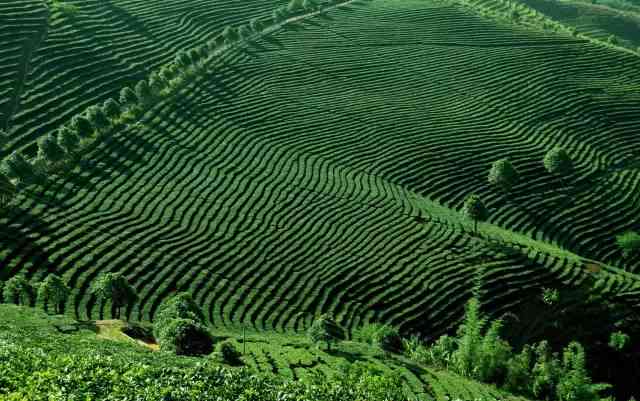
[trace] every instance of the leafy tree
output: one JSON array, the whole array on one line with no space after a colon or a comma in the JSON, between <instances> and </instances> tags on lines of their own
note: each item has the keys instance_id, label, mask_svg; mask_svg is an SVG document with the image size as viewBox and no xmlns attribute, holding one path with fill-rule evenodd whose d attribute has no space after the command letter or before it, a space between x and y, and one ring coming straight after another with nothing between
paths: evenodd
<instances>
[{"instance_id":1,"label":"leafy tree","mask_svg":"<svg viewBox=\"0 0 640 401\"><path fill-rule=\"evenodd\" d=\"M112 98L110 98L105 101L103 105L103 109L105 116L109 119L113 120L119 117L121 113L121 109L120 106L116 100Z\"/></svg>"},{"instance_id":2,"label":"leafy tree","mask_svg":"<svg viewBox=\"0 0 640 401\"><path fill-rule=\"evenodd\" d=\"M43 306L46 312L50 304L53 304L55 314L61 313L68 298L70 293L70 289L60 277L54 274L50 274L45 279L38 287L38 298L43 302Z\"/></svg>"},{"instance_id":3,"label":"leafy tree","mask_svg":"<svg viewBox=\"0 0 640 401\"><path fill-rule=\"evenodd\" d=\"M159 77L169 85L170 81L175 78L175 72L172 68L168 66L163 66L165 67L162 67L159 73Z\"/></svg>"},{"instance_id":4,"label":"leafy tree","mask_svg":"<svg viewBox=\"0 0 640 401\"><path fill-rule=\"evenodd\" d=\"M112 305L116 310L116 319L121 317L120 311L123 306L128 306L137 300L137 293L129 283L125 277L119 273L105 273L98 277L93 283L91 287L91 293L99 299L103 306L107 299L111 301Z\"/></svg>"},{"instance_id":5,"label":"leafy tree","mask_svg":"<svg viewBox=\"0 0 640 401\"><path fill-rule=\"evenodd\" d=\"M223 37L226 42L232 42L237 40L238 38L238 33L233 27L229 26L228 26L223 30L222 35Z\"/></svg>"},{"instance_id":6,"label":"leafy tree","mask_svg":"<svg viewBox=\"0 0 640 401\"><path fill-rule=\"evenodd\" d=\"M240 37L245 39L248 38L252 35L252 31L249 27L245 25L241 25L238 29L238 33Z\"/></svg>"},{"instance_id":7,"label":"leafy tree","mask_svg":"<svg viewBox=\"0 0 640 401\"><path fill-rule=\"evenodd\" d=\"M132 89L128 87L124 87L120 92L119 103L124 106L128 108L131 108L137 105L138 101L138 98L136 94Z\"/></svg>"},{"instance_id":8,"label":"leafy tree","mask_svg":"<svg viewBox=\"0 0 640 401\"><path fill-rule=\"evenodd\" d=\"M3 166L3 171L8 177L12 179L16 179L21 182L27 182L35 177L35 172L32 165L18 151L14 151L9 157L5 159Z\"/></svg>"},{"instance_id":9,"label":"leafy tree","mask_svg":"<svg viewBox=\"0 0 640 401\"><path fill-rule=\"evenodd\" d=\"M513 393L521 394L529 396L532 396L531 391L532 383L531 374L535 360L535 356L533 347L527 344L523 348L521 352L509 360L507 364L507 371L504 385L505 389Z\"/></svg>"},{"instance_id":10,"label":"leafy tree","mask_svg":"<svg viewBox=\"0 0 640 401\"><path fill-rule=\"evenodd\" d=\"M142 104L148 104L152 101L153 95L149 86L146 80L141 80L136 84L135 88L135 92L136 96Z\"/></svg>"},{"instance_id":11,"label":"leafy tree","mask_svg":"<svg viewBox=\"0 0 640 401\"><path fill-rule=\"evenodd\" d=\"M87 109L87 118L91 124L95 129L99 131L103 131L110 126L110 122L108 118L102 108L94 105Z\"/></svg>"},{"instance_id":12,"label":"leafy tree","mask_svg":"<svg viewBox=\"0 0 640 401\"><path fill-rule=\"evenodd\" d=\"M32 303L34 292L32 285L22 276L14 276L5 282L3 290L3 298L5 302L10 302L19 305L24 305L28 306Z\"/></svg>"},{"instance_id":13,"label":"leafy tree","mask_svg":"<svg viewBox=\"0 0 640 401\"><path fill-rule=\"evenodd\" d=\"M478 380L485 382L501 382L506 375L508 362L511 357L511 348L508 343L500 338L500 334L503 324L501 320L496 320L491 322L489 328L484 335L480 344L479 361L477 361L477 372L475 376Z\"/></svg>"},{"instance_id":14,"label":"leafy tree","mask_svg":"<svg viewBox=\"0 0 640 401\"><path fill-rule=\"evenodd\" d=\"M640 234L633 231L629 231L616 237L616 242L619 248L622 250L625 257L628 257L640 251Z\"/></svg>"},{"instance_id":15,"label":"leafy tree","mask_svg":"<svg viewBox=\"0 0 640 401\"><path fill-rule=\"evenodd\" d=\"M17 189L16 187L6 174L0 172L0 209L3 209L7 207L16 195Z\"/></svg>"},{"instance_id":16,"label":"leafy tree","mask_svg":"<svg viewBox=\"0 0 640 401\"><path fill-rule=\"evenodd\" d=\"M301 0L290 0L290 1L287 7L287 11L291 14L299 12L303 10L303 1Z\"/></svg>"},{"instance_id":17,"label":"leafy tree","mask_svg":"<svg viewBox=\"0 0 640 401\"><path fill-rule=\"evenodd\" d=\"M480 304L477 299L473 298L468 301L465 307L465 315L463 324L458 329L457 349L454 355L455 367L455 371L460 374L467 377L473 377L480 357L480 349L482 338L482 332L487 322L480 312Z\"/></svg>"},{"instance_id":18,"label":"leafy tree","mask_svg":"<svg viewBox=\"0 0 640 401\"><path fill-rule=\"evenodd\" d=\"M90 137L94 133L94 128L89 120L85 116L77 115L72 118L71 122L71 126L76 132L79 137L84 138Z\"/></svg>"},{"instance_id":19,"label":"leafy tree","mask_svg":"<svg viewBox=\"0 0 640 401\"><path fill-rule=\"evenodd\" d=\"M213 349L213 338L205 326L190 319L176 318L166 322L166 327L162 330L161 335L158 339L161 350L173 352L179 355L184 355L193 356L210 354Z\"/></svg>"},{"instance_id":20,"label":"leafy tree","mask_svg":"<svg viewBox=\"0 0 640 401\"><path fill-rule=\"evenodd\" d=\"M277 24L283 22L287 17L285 9L281 8L275 8L272 13L272 17L275 23Z\"/></svg>"},{"instance_id":21,"label":"leafy tree","mask_svg":"<svg viewBox=\"0 0 640 401\"><path fill-rule=\"evenodd\" d=\"M586 359L583 347L578 342L571 342L565 349L563 353L563 371L558 382L556 390L556 396L559 401L596 401L600 400L598 393L610 387L609 385L601 384L592 384L586 368Z\"/></svg>"},{"instance_id":22,"label":"leafy tree","mask_svg":"<svg viewBox=\"0 0 640 401\"><path fill-rule=\"evenodd\" d=\"M560 147L555 147L547 152L543 160L543 164L546 170L551 174L555 175L564 176L570 174L573 170L573 163L569 155L566 150Z\"/></svg>"},{"instance_id":23,"label":"leafy tree","mask_svg":"<svg viewBox=\"0 0 640 401\"><path fill-rule=\"evenodd\" d=\"M513 187L519 182L519 173L508 159L500 159L493 163L488 176L488 180L490 184L498 187L505 192L510 192Z\"/></svg>"},{"instance_id":24,"label":"leafy tree","mask_svg":"<svg viewBox=\"0 0 640 401\"><path fill-rule=\"evenodd\" d=\"M218 350L223 361L228 364L233 365L237 365L241 364L241 354L233 344L230 340L226 340L219 343Z\"/></svg>"},{"instance_id":25,"label":"leafy tree","mask_svg":"<svg viewBox=\"0 0 640 401\"><path fill-rule=\"evenodd\" d=\"M488 212L484 204L478 195L473 194L466 198L463 206L462 213L467 217L474 221L474 232L478 233L477 226L478 221L485 221L488 217Z\"/></svg>"},{"instance_id":26,"label":"leafy tree","mask_svg":"<svg viewBox=\"0 0 640 401\"><path fill-rule=\"evenodd\" d=\"M379 330L375 332L373 340L374 345L378 346L383 350L387 352L399 352L402 348L402 339L397 329L390 325L385 324L380 326Z\"/></svg>"},{"instance_id":27,"label":"leafy tree","mask_svg":"<svg viewBox=\"0 0 640 401\"><path fill-rule=\"evenodd\" d=\"M320 315L312 324L308 331L308 336L312 342L317 343L326 342L328 350L331 350L331 344L336 343L344 339L345 337L343 329L328 315Z\"/></svg>"},{"instance_id":28,"label":"leafy tree","mask_svg":"<svg viewBox=\"0 0 640 401\"><path fill-rule=\"evenodd\" d=\"M176 56L174 61L176 65L180 66L180 67L184 68L188 67L193 64L193 61L188 53L184 51L180 51Z\"/></svg>"},{"instance_id":29,"label":"leafy tree","mask_svg":"<svg viewBox=\"0 0 640 401\"><path fill-rule=\"evenodd\" d=\"M45 159L48 163L58 163L64 159L65 153L62 147L58 144L57 137L51 134L49 134L38 141L38 157Z\"/></svg>"},{"instance_id":30,"label":"leafy tree","mask_svg":"<svg viewBox=\"0 0 640 401\"><path fill-rule=\"evenodd\" d=\"M307 11L309 12L314 10L317 8L317 4L314 1L310 0L303 0L302 4L302 8Z\"/></svg>"},{"instance_id":31,"label":"leafy tree","mask_svg":"<svg viewBox=\"0 0 640 401\"><path fill-rule=\"evenodd\" d=\"M58 143L65 153L69 155L74 155L78 149L80 143L80 139L74 130L66 126L62 126L58 131L57 139Z\"/></svg>"},{"instance_id":32,"label":"leafy tree","mask_svg":"<svg viewBox=\"0 0 640 401\"><path fill-rule=\"evenodd\" d=\"M548 344L545 340L536 345L534 349L536 358L531 374L531 392L536 399L551 399L555 394L556 388L559 378L562 373L560 364L556 356L552 355Z\"/></svg>"},{"instance_id":33,"label":"leafy tree","mask_svg":"<svg viewBox=\"0 0 640 401\"><path fill-rule=\"evenodd\" d=\"M616 331L611 333L609 341L609 346L613 349L617 351L622 351L626 348L630 341L630 336L620 331Z\"/></svg>"},{"instance_id":34,"label":"leafy tree","mask_svg":"<svg viewBox=\"0 0 640 401\"><path fill-rule=\"evenodd\" d=\"M160 74L154 71L150 76L149 79L149 86L151 90L154 95L159 95L162 91L162 90L166 88L168 82L164 80L160 75Z\"/></svg>"}]
</instances>

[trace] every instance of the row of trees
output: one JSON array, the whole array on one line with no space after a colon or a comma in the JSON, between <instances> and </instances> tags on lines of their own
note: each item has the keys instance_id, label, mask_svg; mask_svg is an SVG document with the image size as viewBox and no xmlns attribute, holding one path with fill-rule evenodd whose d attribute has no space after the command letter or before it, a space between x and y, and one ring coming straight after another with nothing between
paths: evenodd
<instances>
[{"instance_id":1,"label":"row of trees","mask_svg":"<svg viewBox=\"0 0 640 401\"><path fill-rule=\"evenodd\" d=\"M0 281L0 301L21 305L30 306L37 301L39 301L47 313L51 307L56 315L64 311L64 307L70 294L70 289L60 277L54 274L49 274L42 282L35 286L30 283L24 276L18 275L11 278L4 282Z\"/></svg>"},{"instance_id":2,"label":"row of trees","mask_svg":"<svg viewBox=\"0 0 640 401\"><path fill-rule=\"evenodd\" d=\"M507 159L501 159L494 162L491 167L488 176L488 181L490 185L498 188L507 195L520 181L520 174L513 164ZM554 147L546 153L542 161L543 166L548 173L559 178L564 186L564 178L572 173L573 169L573 162L567 151L560 147ZM471 194L465 199L462 210L463 214L474 222L474 232L477 232L477 226L478 222L487 220L489 216L489 212L484 203L479 196L475 194Z\"/></svg>"}]
</instances>

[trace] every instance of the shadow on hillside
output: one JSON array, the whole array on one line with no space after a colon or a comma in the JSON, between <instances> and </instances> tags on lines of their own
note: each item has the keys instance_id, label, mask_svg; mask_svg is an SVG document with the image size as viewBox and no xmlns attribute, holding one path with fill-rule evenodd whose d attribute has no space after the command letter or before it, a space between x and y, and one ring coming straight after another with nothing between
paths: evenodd
<instances>
[{"instance_id":1,"label":"shadow on hillside","mask_svg":"<svg viewBox=\"0 0 640 401\"><path fill-rule=\"evenodd\" d=\"M330 350L325 350L326 353L332 356L337 357L343 358L352 363L359 361L367 361L367 359L362 353L354 352L348 352L335 349Z\"/></svg>"}]
</instances>

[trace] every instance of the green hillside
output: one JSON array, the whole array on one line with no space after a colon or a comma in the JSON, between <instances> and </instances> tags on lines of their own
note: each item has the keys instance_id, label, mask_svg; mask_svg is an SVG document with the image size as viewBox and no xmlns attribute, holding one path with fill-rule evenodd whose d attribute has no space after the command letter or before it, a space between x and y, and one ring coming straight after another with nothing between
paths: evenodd
<instances>
[{"instance_id":1,"label":"green hillside","mask_svg":"<svg viewBox=\"0 0 640 401\"><path fill-rule=\"evenodd\" d=\"M296 340L319 314L331 313L349 334L367 322L390 322L404 335L418 333L428 341L458 327L468 298L479 294L483 309L496 318L514 312L525 327L545 287L576 295L571 306L577 310L594 295L636 310L640 305L640 258L623 254L614 237L640 227L640 86L638 54L570 33L571 24L542 9L538 15L523 5L500 0L353 0L281 19L271 12L286 1L205 1L74 0L76 15L65 15L53 4L31 1L0 3L13 25L0 32L4 57L0 63L3 122L9 138L0 149L2 159L17 151L37 165L38 139L54 133L74 116L170 66L182 74L143 106L132 106L109 121L109 127L82 141L79 160L51 164L42 183L17 183L17 196L0 215L0 281L21 274L34 284L56 272L74 289L65 311L81 321L113 318L115 307L99 303L89 288L105 272L122 272L140 296L123 314L133 321L152 322L162 301L178 292L189 291L205 312L207 322L218 331L235 337L243 327L256 335L247 365L291 378L304 377L305 366L329 357L312 350L298 351ZM465 387L442 372L420 373L396 360L392 366L414 393L435 379L430 397L473 397L476 391L453 393ZM508 157L522 175L508 195L489 184L487 178L492 162ZM567 149L575 170L563 178L548 173L541 160L557 145ZM489 210L489 219L478 228L459 212L469 194L478 194ZM246 30L254 16L267 28ZM237 41L225 26L241 26ZM184 55L197 58L191 67L181 61ZM516 21L505 17L518 10Z\"/></svg>"},{"instance_id":2,"label":"green hillside","mask_svg":"<svg viewBox=\"0 0 640 401\"><path fill-rule=\"evenodd\" d=\"M177 357L151 351L130 341L105 338L93 322L80 323L60 316L50 316L30 308L0 305L0 373L0 400L36 399L36 395L67 397L76 396L84 399L151 400L160 393L164 392L166 399L185 399L186 394L199 400L219 399L215 396L227 397L234 391L247 397L262 384L257 379L243 381L244 388L234 388L219 377L218 367L224 368L231 379L241 380L243 367L226 365L214 355L207 358ZM242 360L246 366L266 375L275 373L286 382L296 378L306 385L312 383L315 376L328 383L340 374L340 366L353 363L398 379L411 396L423 400L468 399L516 401L527 400L498 390L491 386L480 384L443 371L419 366L399 356L386 355L368 345L352 342L343 343L335 352L329 353L316 348L303 337L289 335L249 333L246 337L246 353ZM217 338L234 338L241 350L243 338L240 333L215 331ZM172 377L185 378L179 386L165 387ZM263 384L262 389L286 392L288 387L269 387ZM262 392L260 400L272 399ZM239 398L221 398L227 400Z\"/></svg>"}]
</instances>

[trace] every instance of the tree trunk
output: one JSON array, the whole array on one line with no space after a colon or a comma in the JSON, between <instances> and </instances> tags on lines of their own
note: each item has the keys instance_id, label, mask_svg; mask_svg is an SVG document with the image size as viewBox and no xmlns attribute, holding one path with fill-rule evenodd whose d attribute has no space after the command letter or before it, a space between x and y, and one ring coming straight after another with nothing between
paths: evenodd
<instances>
[{"instance_id":1,"label":"tree trunk","mask_svg":"<svg viewBox=\"0 0 640 401\"><path fill-rule=\"evenodd\" d=\"M477 236L478 231L478 227L477 229L478 224L478 220L476 218L474 221L474 232Z\"/></svg>"}]
</instances>

